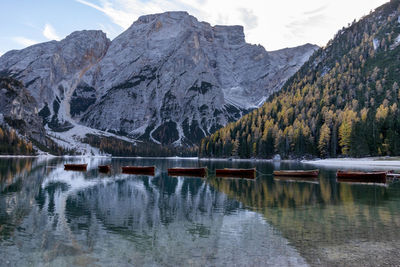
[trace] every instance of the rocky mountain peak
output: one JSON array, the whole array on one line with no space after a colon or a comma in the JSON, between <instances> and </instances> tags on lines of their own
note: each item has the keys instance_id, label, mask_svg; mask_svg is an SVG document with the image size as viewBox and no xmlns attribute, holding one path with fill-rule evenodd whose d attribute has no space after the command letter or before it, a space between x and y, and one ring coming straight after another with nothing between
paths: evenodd
<instances>
[{"instance_id":1,"label":"rocky mountain peak","mask_svg":"<svg viewBox=\"0 0 400 267\"><path fill-rule=\"evenodd\" d=\"M128 30L120 35L123 36L140 33L141 34L145 33L146 38L150 38L154 41L175 38L182 34L190 34L190 32L196 32L200 34L204 34L208 41L213 41L214 39L225 42L229 45L236 45L245 44L245 38L243 26L237 25L232 26L218 25L212 26L206 22L200 22L195 17L184 11L175 11L169 12L142 16L135 22L131 26Z\"/></svg>"},{"instance_id":2,"label":"rocky mountain peak","mask_svg":"<svg viewBox=\"0 0 400 267\"><path fill-rule=\"evenodd\" d=\"M171 11L167 12L155 14L152 14L140 16L136 22L137 23L148 23L152 22L156 20L165 20L169 19L176 20L181 20L185 18L190 18L188 17L194 18L193 16L189 15L189 13L185 11Z\"/></svg>"},{"instance_id":3,"label":"rocky mountain peak","mask_svg":"<svg viewBox=\"0 0 400 267\"><path fill-rule=\"evenodd\" d=\"M244 30L243 26L238 25L232 26L227 26L217 25L213 27L213 30L217 39L227 43L229 45L241 45L245 44L245 37Z\"/></svg>"},{"instance_id":4,"label":"rocky mountain peak","mask_svg":"<svg viewBox=\"0 0 400 267\"><path fill-rule=\"evenodd\" d=\"M70 134L78 124L93 128L126 136L130 138L146 140L162 144L189 145L197 143L200 139L262 104L268 96L280 89L283 84L308 58L317 47L313 46L287 49L283 51L267 52L263 47L246 43L242 26L212 26L205 22L200 22L186 12L165 12L141 17L111 42L101 31L81 31L72 33L60 42L52 41L5 54L0 60L0 71L22 81L30 93L38 103L38 109L45 115L44 120L52 131Z\"/></svg>"},{"instance_id":5,"label":"rocky mountain peak","mask_svg":"<svg viewBox=\"0 0 400 267\"><path fill-rule=\"evenodd\" d=\"M70 34L67 36L62 40L59 42L70 42L79 40L83 40L94 39L95 41L109 43L111 42L103 31L99 30L82 30L80 31L75 31Z\"/></svg>"}]
</instances>

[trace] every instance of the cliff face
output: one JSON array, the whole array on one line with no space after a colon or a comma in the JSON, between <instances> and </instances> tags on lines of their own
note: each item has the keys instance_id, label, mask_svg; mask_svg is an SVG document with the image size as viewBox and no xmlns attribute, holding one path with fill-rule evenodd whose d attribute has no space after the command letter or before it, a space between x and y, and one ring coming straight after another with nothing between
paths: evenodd
<instances>
[{"instance_id":1,"label":"cliff face","mask_svg":"<svg viewBox=\"0 0 400 267\"><path fill-rule=\"evenodd\" d=\"M268 52L261 46L246 44L242 26L215 26L199 21L185 12L168 12L140 17L131 27L111 42L106 37L104 33L97 31L88 31L76 32L59 42L54 41L37 45L18 51L8 52L0 58L0 72L22 81L38 103L38 108L51 130L59 132L60 137L80 123L88 127L164 144L189 145L196 143L203 137L232 121L239 119L243 114L261 105L269 95L279 90L283 84L309 57L317 47L310 45Z\"/></svg>"},{"instance_id":2,"label":"cliff face","mask_svg":"<svg viewBox=\"0 0 400 267\"><path fill-rule=\"evenodd\" d=\"M72 95L75 90L77 84L85 72L97 63L105 54L110 43L103 32L99 31L82 31L72 33L60 42L54 41L38 44L22 50L14 50L7 53L0 58L0 72L1 76L10 76L22 82L36 101L41 114L47 114L44 118L49 124L50 129L59 130L67 126L71 127L70 110L70 104L72 101Z\"/></svg>"},{"instance_id":3,"label":"cliff face","mask_svg":"<svg viewBox=\"0 0 400 267\"><path fill-rule=\"evenodd\" d=\"M11 78L0 78L0 125L6 123L10 126L18 130L20 134L26 135L28 137L34 139L38 142L44 144L46 143L45 136L45 130L42 124L42 120L38 115L37 104L35 100L23 86L21 83Z\"/></svg>"}]
</instances>

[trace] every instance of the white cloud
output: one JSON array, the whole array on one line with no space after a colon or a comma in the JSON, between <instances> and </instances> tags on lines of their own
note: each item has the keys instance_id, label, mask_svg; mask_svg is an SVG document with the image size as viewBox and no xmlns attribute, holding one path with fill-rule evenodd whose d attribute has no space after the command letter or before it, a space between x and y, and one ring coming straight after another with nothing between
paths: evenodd
<instances>
[{"instance_id":1,"label":"white cloud","mask_svg":"<svg viewBox=\"0 0 400 267\"><path fill-rule=\"evenodd\" d=\"M48 39L49 40L59 40L61 39L57 34L55 30L51 25L47 23L44 28L42 33L44 37Z\"/></svg>"},{"instance_id":2,"label":"white cloud","mask_svg":"<svg viewBox=\"0 0 400 267\"><path fill-rule=\"evenodd\" d=\"M114 25L116 24L104 24L98 23L99 27L102 31L106 33L107 37L114 36L116 36L121 33L120 31L120 27L116 26ZM118 29L115 28L118 27Z\"/></svg>"},{"instance_id":3,"label":"white cloud","mask_svg":"<svg viewBox=\"0 0 400 267\"><path fill-rule=\"evenodd\" d=\"M94 4L88 1L82 0L75 0L78 2L93 8L102 12L108 16L109 17L110 17L113 22L118 25L125 29L129 27L129 23L130 19L128 18L132 15L130 13L125 11L122 8L121 10L114 8L112 4L111 3L107 1L103 1L103 2L102 6Z\"/></svg>"},{"instance_id":4,"label":"white cloud","mask_svg":"<svg viewBox=\"0 0 400 267\"><path fill-rule=\"evenodd\" d=\"M38 43L38 41L37 41L23 37L19 36L15 36L17 37L12 37L12 40L21 45L24 47L27 47Z\"/></svg>"},{"instance_id":5,"label":"white cloud","mask_svg":"<svg viewBox=\"0 0 400 267\"><path fill-rule=\"evenodd\" d=\"M279 1L271 0L248 0L244 1L234 0L149 0L145 1L141 0L74 0L80 3L93 8L103 13L110 18L112 22L124 29L128 28L139 16L168 11L184 10L201 20L213 24L236 25L240 24L245 27L246 40L251 43L261 44L270 50L299 45L309 42L323 46L337 31L350 22L366 14L371 10L388 1L386 0L309 0L305 1L283 0Z\"/></svg>"}]
</instances>

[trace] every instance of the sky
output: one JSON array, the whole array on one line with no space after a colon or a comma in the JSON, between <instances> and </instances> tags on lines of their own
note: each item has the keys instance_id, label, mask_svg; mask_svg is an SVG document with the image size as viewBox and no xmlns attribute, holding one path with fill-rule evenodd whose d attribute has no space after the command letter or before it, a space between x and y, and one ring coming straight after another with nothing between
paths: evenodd
<instances>
[{"instance_id":1,"label":"sky","mask_svg":"<svg viewBox=\"0 0 400 267\"><path fill-rule=\"evenodd\" d=\"M213 25L243 25L247 42L254 44L261 44L269 51L311 43L323 46L330 40L339 29L360 18L379 6L387 2L387 0L244 0L56 0L0 0L0 26L0 56L11 49L21 49L34 44L51 40L60 40L74 31L95 29L104 31L111 40L128 28L139 16L170 11L185 11L194 16L200 21L206 21Z\"/></svg>"}]
</instances>

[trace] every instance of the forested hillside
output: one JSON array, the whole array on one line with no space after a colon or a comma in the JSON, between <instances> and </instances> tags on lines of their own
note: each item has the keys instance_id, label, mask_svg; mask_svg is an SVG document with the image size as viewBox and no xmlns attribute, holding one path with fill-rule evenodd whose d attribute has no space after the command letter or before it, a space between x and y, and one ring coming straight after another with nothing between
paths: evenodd
<instances>
[{"instance_id":1,"label":"forested hillside","mask_svg":"<svg viewBox=\"0 0 400 267\"><path fill-rule=\"evenodd\" d=\"M3 129L0 125L0 155L33 155L34 153L33 147L32 143L19 138L16 133L14 129L8 130L5 128Z\"/></svg>"},{"instance_id":2,"label":"forested hillside","mask_svg":"<svg viewBox=\"0 0 400 267\"><path fill-rule=\"evenodd\" d=\"M323 157L352 156L400 155L400 116L399 112L400 98L400 12L399 1L395 0L383 5L367 16L339 31L327 45L315 52L297 73L289 79L280 92L274 95L260 108L250 113L238 121L230 124L201 141L200 156L228 157L235 156L244 158L251 157L270 157L277 153L284 157L319 156Z\"/></svg>"},{"instance_id":3,"label":"forested hillside","mask_svg":"<svg viewBox=\"0 0 400 267\"><path fill-rule=\"evenodd\" d=\"M88 144L99 149L101 153L109 154L115 156L126 156L135 157L139 156L154 157L161 157L182 156L191 157L196 156L198 151L198 147L182 147L169 145L160 145L148 142L139 142L135 144L112 137L99 136L88 134L83 141Z\"/></svg>"}]
</instances>

